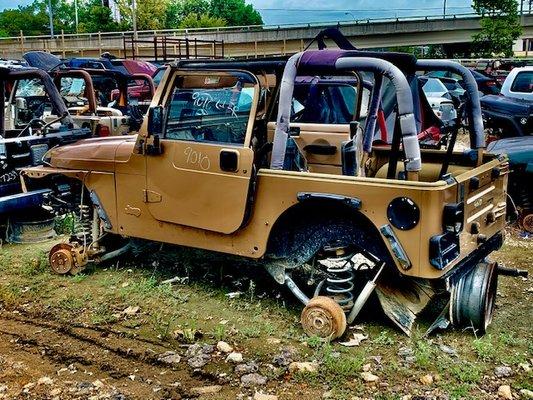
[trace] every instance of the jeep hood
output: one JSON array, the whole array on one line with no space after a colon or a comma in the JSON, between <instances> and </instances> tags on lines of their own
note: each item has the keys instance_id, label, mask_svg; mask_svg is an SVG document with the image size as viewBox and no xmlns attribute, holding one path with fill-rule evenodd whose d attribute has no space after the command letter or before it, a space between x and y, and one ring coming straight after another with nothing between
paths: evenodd
<instances>
[{"instance_id":1,"label":"jeep hood","mask_svg":"<svg viewBox=\"0 0 533 400\"><path fill-rule=\"evenodd\" d=\"M115 163L118 147L124 143L131 143L132 150L136 140L136 135L130 136L109 137L103 138L96 138L81 140L75 143L54 148L49 151L45 158L52 167L67 169L85 170L107 172L113 172L115 169Z\"/></svg>"}]
</instances>

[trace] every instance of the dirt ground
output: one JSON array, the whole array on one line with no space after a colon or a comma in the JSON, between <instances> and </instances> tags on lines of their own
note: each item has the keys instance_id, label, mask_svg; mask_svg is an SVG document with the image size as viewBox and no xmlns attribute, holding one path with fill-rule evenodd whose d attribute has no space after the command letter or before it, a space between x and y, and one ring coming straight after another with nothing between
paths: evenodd
<instances>
[{"instance_id":1,"label":"dirt ground","mask_svg":"<svg viewBox=\"0 0 533 400\"><path fill-rule=\"evenodd\" d=\"M431 322L422 320L409 339L382 316L380 310L372 306L357 326L346 334L344 341L355 335L362 340L358 346L349 347L305 337L298 324L300 307L282 290L274 286L267 275L223 258L151 247L141 252L141 256L90 268L75 277L53 275L49 272L46 255L53 242L34 245L4 245L0 250L0 399L299 399L458 399L533 398L533 316L531 279L501 277L494 321L484 337L476 338L471 331L446 331L424 338L425 329ZM533 241L509 234L505 246L492 257L507 266L533 270ZM170 284L163 281L173 277L180 277Z\"/></svg>"}]
</instances>

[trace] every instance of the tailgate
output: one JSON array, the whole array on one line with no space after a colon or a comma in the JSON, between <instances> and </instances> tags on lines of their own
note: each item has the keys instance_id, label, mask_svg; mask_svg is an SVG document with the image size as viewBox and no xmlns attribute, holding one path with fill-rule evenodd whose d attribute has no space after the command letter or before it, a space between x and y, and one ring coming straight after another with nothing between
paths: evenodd
<instances>
[{"instance_id":1,"label":"tailgate","mask_svg":"<svg viewBox=\"0 0 533 400\"><path fill-rule=\"evenodd\" d=\"M509 164L506 156L499 157L456 177L458 184L458 201L464 204L464 221L463 229L460 235L460 248L462 254L471 252L484 243L490 238L504 228L506 221L507 177L509 173Z\"/></svg>"}]
</instances>

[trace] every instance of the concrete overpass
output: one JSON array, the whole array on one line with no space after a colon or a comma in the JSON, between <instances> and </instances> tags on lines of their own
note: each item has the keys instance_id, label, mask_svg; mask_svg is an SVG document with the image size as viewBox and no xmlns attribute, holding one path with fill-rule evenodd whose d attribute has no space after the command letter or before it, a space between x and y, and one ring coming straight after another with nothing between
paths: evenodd
<instances>
[{"instance_id":1,"label":"concrete overpass","mask_svg":"<svg viewBox=\"0 0 533 400\"><path fill-rule=\"evenodd\" d=\"M138 37L147 43L135 45L138 54L148 56L153 53L153 38L158 35L194 39L210 41L224 41L224 56L243 57L252 57L293 53L302 50L319 31L327 27L336 26L359 48L376 48L419 45L464 43L472 41L472 36L480 30L479 16L467 14L445 17L436 17L349 21L315 24L237 27L181 30L149 31L138 32ZM124 37L132 36L132 32L114 32L116 33L61 34L53 38L46 36L23 36L0 39L0 56L4 58L20 58L23 53L33 50L45 50L64 57L79 56L97 56L103 52L108 51L119 56L124 56ZM524 38L533 38L533 13L521 17ZM197 46L196 50L199 56L213 53L214 44L204 43Z\"/></svg>"}]
</instances>

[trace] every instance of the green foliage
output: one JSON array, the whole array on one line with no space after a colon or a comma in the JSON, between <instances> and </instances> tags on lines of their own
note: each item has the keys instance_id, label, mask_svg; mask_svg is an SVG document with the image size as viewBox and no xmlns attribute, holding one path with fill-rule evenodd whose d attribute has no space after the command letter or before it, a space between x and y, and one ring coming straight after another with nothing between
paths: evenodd
<instances>
[{"instance_id":1,"label":"green foliage","mask_svg":"<svg viewBox=\"0 0 533 400\"><path fill-rule=\"evenodd\" d=\"M254 9L252 5L246 4L244 0L211 0L210 5L210 15L217 18L222 18L227 22L228 26L251 25L261 25L263 22L259 12Z\"/></svg>"},{"instance_id":2,"label":"green foliage","mask_svg":"<svg viewBox=\"0 0 533 400\"><path fill-rule=\"evenodd\" d=\"M183 29L188 28L199 28L220 27L226 25L226 21L220 18L213 17L205 14L199 14L191 13L181 20L179 24L179 28Z\"/></svg>"},{"instance_id":3,"label":"green foliage","mask_svg":"<svg viewBox=\"0 0 533 400\"><path fill-rule=\"evenodd\" d=\"M156 30L182 28L195 28L218 27L230 25L254 25L263 23L260 14L250 5L243 0L136 0L137 30ZM121 22L114 21L110 8L102 6L101 0L78 0L78 32L105 32L127 30L131 30L133 26L132 0L115 0L121 16ZM49 23L48 0L35 0L30 5L6 10L0 12L0 37L13 36L18 36L22 30L24 35L48 35L50 31ZM52 5L54 28L55 34L76 32L75 15L75 10L70 0L52 0Z\"/></svg>"},{"instance_id":4,"label":"green foliage","mask_svg":"<svg viewBox=\"0 0 533 400\"><path fill-rule=\"evenodd\" d=\"M101 0L87 0L79 5L79 10L78 14L79 20L78 32L100 32L119 31L123 26L115 21L114 20L110 9L101 5Z\"/></svg>"},{"instance_id":5,"label":"green foliage","mask_svg":"<svg viewBox=\"0 0 533 400\"><path fill-rule=\"evenodd\" d=\"M473 0L473 9L483 17L480 22L482 31L474 36L474 51L476 55L488 57L496 55L511 56L513 55L512 47L514 42L520 35L522 31L518 14L518 4L516 0Z\"/></svg>"}]
</instances>

